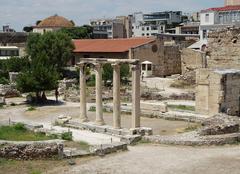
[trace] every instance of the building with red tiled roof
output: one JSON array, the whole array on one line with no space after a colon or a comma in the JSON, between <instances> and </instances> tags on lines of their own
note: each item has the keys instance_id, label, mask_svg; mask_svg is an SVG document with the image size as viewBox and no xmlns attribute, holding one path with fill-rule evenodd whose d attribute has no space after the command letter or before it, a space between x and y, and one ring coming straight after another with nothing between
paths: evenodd
<instances>
[{"instance_id":1,"label":"building with red tiled roof","mask_svg":"<svg viewBox=\"0 0 240 174\"><path fill-rule=\"evenodd\" d=\"M90 39L74 40L75 49L74 52L77 53L87 53L85 52L92 53L125 53L129 51L130 49L134 48L154 42L157 39L153 38L134 38L130 39L95 39L97 40Z\"/></svg>"},{"instance_id":2,"label":"building with red tiled roof","mask_svg":"<svg viewBox=\"0 0 240 174\"><path fill-rule=\"evenodd\" d=\"M38 24L34 27L33 32L37 33L41 33L42 34L46 32L60 30L58 29L66 28L70 28L74 27L74 23L71 21L61 16L55 15L53 16L51 16L43 20Z\"/></svg>"},{"instance_id":3,"label":"building with red tiled roof","mask_svg":"<svg viewBox=\"0 0 240 174\"><path fill-rule=\"evenodd\" d=\"M75 64L81 60L81 58L97 58L102 59L100 58L123 59L138 59L142 62L151 62L152 66L147 68L152 70L153 76L164 76L181 73L181 58L180 54L179 47L169 47L167 48L164 46L162 41L153 37L150 38L144 37L140 38L118 39L93 39L73 40L75 48L73 52L75 56L74 61L71 63ZM142 70L147 69L143 65Z\"/></svg>"},{"instance_id":4,"label":"building with red tiled roof","mask_svg":"<svg viewBox=\"0 0 240 174\"><path fill-rule=\"evenodd\" d=\"M240 1L238 0L226 0L225 3L226 5L222 7L219 7L209 8L201 11L200 18L200 34L201 40L207 40L207 36L209 31L212 30L222 29L223 28L235 26L240 26Z\"/></svg>"}]
</instances>

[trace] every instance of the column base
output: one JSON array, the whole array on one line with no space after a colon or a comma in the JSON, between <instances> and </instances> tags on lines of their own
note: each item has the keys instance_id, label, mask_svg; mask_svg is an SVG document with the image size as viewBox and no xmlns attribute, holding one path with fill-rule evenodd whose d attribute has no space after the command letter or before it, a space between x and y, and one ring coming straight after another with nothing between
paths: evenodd
<instances>
[{"instance_id":1,"label":"column base","mask_svg":"<svg viewBox=\"0 0 240 174\"><path fill-rule=\"evenodd\" d=\"M101 126L105 125L105 122L102 120L96 120L95 123L95 125Z\"/></svg>"},{"instance_id":2,"label":"column base","mask_svg":"<svg viewBox=\"0 0 240 174\"><path fill-rule=\"evenodd\" d=\"M90 121L86 118L82 119L80 119L80 123L83 123L88 122Z\"/></svg>"}]
</instances>

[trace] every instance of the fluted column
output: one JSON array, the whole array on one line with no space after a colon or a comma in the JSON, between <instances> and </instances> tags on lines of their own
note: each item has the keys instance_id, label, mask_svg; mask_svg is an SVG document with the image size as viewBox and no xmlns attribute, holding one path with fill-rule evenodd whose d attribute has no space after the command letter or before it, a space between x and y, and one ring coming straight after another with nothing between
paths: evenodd
<instances>
[{"instance_id":1,"label":"fluted column","mask_svg":"<svg viewBox=\"0 0 240 174\"><path fill-rule=\"evenodd\" d=\"M85 66L84 64L80 64L80 91L80 121L81 123L86 122L88 121L87 114L86 98L86 83Z\"/></svg>"},{"instance_id":2,"label":"fluted column","mask_svg":"<svg viewBox=\"0 0 240 174\"><path fill-rule=\"evenodd\" d=\"M120 103L121 105L120 100L120 65L118 64L114 64L112 65L113 67L113 127L117 129L120 129L121 127L121 108Z\"/></svg>"},{"instance_id":3,"label":"fluted column","mask_svg":"<svg viewBox=\"0 0 240 174\"><path fill-rule=\"evenodd\" d=\"M139 128L140 126L140 119L141 115L140 106L140 65L138 64L134 65L132 65L132 128Z\"/></svg>"},{"instance_id":4,"label":"fluted column","mask_svg":"<svg viewBox=\"0 0 240 174\"><path fill-rule=\"evenodd\" d=\"M95 123L98 125L104 125L103 112L102 95L102 65L100 64L95 64L96 81L96 119Z\"/></svg>"}]
</instances>

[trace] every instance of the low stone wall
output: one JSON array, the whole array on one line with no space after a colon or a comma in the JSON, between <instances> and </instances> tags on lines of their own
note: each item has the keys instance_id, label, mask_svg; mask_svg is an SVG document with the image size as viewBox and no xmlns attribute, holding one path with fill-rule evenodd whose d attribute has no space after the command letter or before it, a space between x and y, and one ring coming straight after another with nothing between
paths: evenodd
<instances>
[{"instance_id":1,"label":"low stone wall","mask_svg":"<svg viewBox=\"0 0 240 174\"><path fill-rule=\"evenodd\" d=\"M194 146L204 146L217 145L234 144L238 142L240 142L240 133L229 134L214 136L201 136L195 131L196 132L183 133L185 134L170 136L145 136L142 138L145 142L146 141L153 143L169 145L175 145Z\"/></svg>"},{"instance_id":2,"label":"low stone wall","mask_svg":"<svg viewBox=\"0 0 240 174\"><path fill-rule=\"evenodd\" d=\"M13 84L9 85L4 85L0 84L0 96L11 97L16 97L20 96L20 92L16 89L16 85Z\"/></svg>"},{"instance_id":3,"label":"low stone wall","mask_svg":"<svg viewBox=\"0 0 240 174\"><path fill-rule=\"evenodd\" d=\"M120 151L124 151L128 150L127 145L128 144L124 143L120 142L121 143L117 143L102 145L94 146L90 148L90 151L94 154L99 155L103 155L112 153Z\"/></svg>"},{"instance_id":4,"label":"low stone wall","mask_svg":"<svg viewBox=\"0 0 240 174\"><path fill-rule=\"evenodd\" d=\"M0 157L3 158L9 159L24 160L43 159L51 158L55 157L62 158L63 156L63 152L64 144L59 141L55 141L51 140L51 141L31 142L18 142L4 141L0 141Z\"/></svg>"}]
</instances>

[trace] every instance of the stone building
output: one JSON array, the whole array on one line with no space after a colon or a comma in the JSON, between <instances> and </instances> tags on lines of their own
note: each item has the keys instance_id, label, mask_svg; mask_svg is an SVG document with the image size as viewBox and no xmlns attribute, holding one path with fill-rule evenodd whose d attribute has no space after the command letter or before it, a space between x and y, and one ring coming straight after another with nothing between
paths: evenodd
<instances>
[{"instance_id":1,"label":"stone building","mask_svg":"<svg viewBox=\"0 0 240 174\"><path fill-rule=\"evenodd\" d=\"M61 16L55 15L53 16L51 16L41 21L37 26L33 27L33 31L34 33L38 33L42 34L46 32L52 31L56 31L63 28L70 28L74 27L74 23L71 21Z\"/></svg>"},{"instance_id":2,"label":"stone building","mask_svg":"<svg viewBox=\"0 0 240 174\"><path fill-rule=\"evenodd\" d=\"M240 69L240 56L239 58L240 50L240 38L239 34L240 32L240 28L238 28L226 29L228 28L217 31L213 31L209 33L208 38L209 43L208 44L208 50L209 56L208 63L207 63L209 68L225 68L236 69Z\"/></svg>"},{"instance_id":3,"label":"stone building","mask_svg":"<svg viewBox=\"0 0 240 174\"><path fill-rule=\"evenodd\" d=\"M236 70L232 69L199 69L197 73L197 77L196 100L196 110L198 113L205 114L212 116L219 113L225 113L229 115L236 116L240 116L240 69Z\"/></svg>"},{"instance_id":4,"label":"stone building","mask_svg":"<svg viewBox=\"0 0 240 174\"><path fill-rule=\"evenodd\" d=\"M153 38L132 38L130 39L110 39L88 40L74 40L75 50L74 49L75 59L75 63L79 62L81 58L101 58L124 59L139 59L141 63L147 61L152 63L152 67L148 68L152 70L153 76L160 76L162 77L175 74L181 74L181 58L179 49L178 45L164 46L163 42L159 39Z\"/></svg>"}]
</instances>

